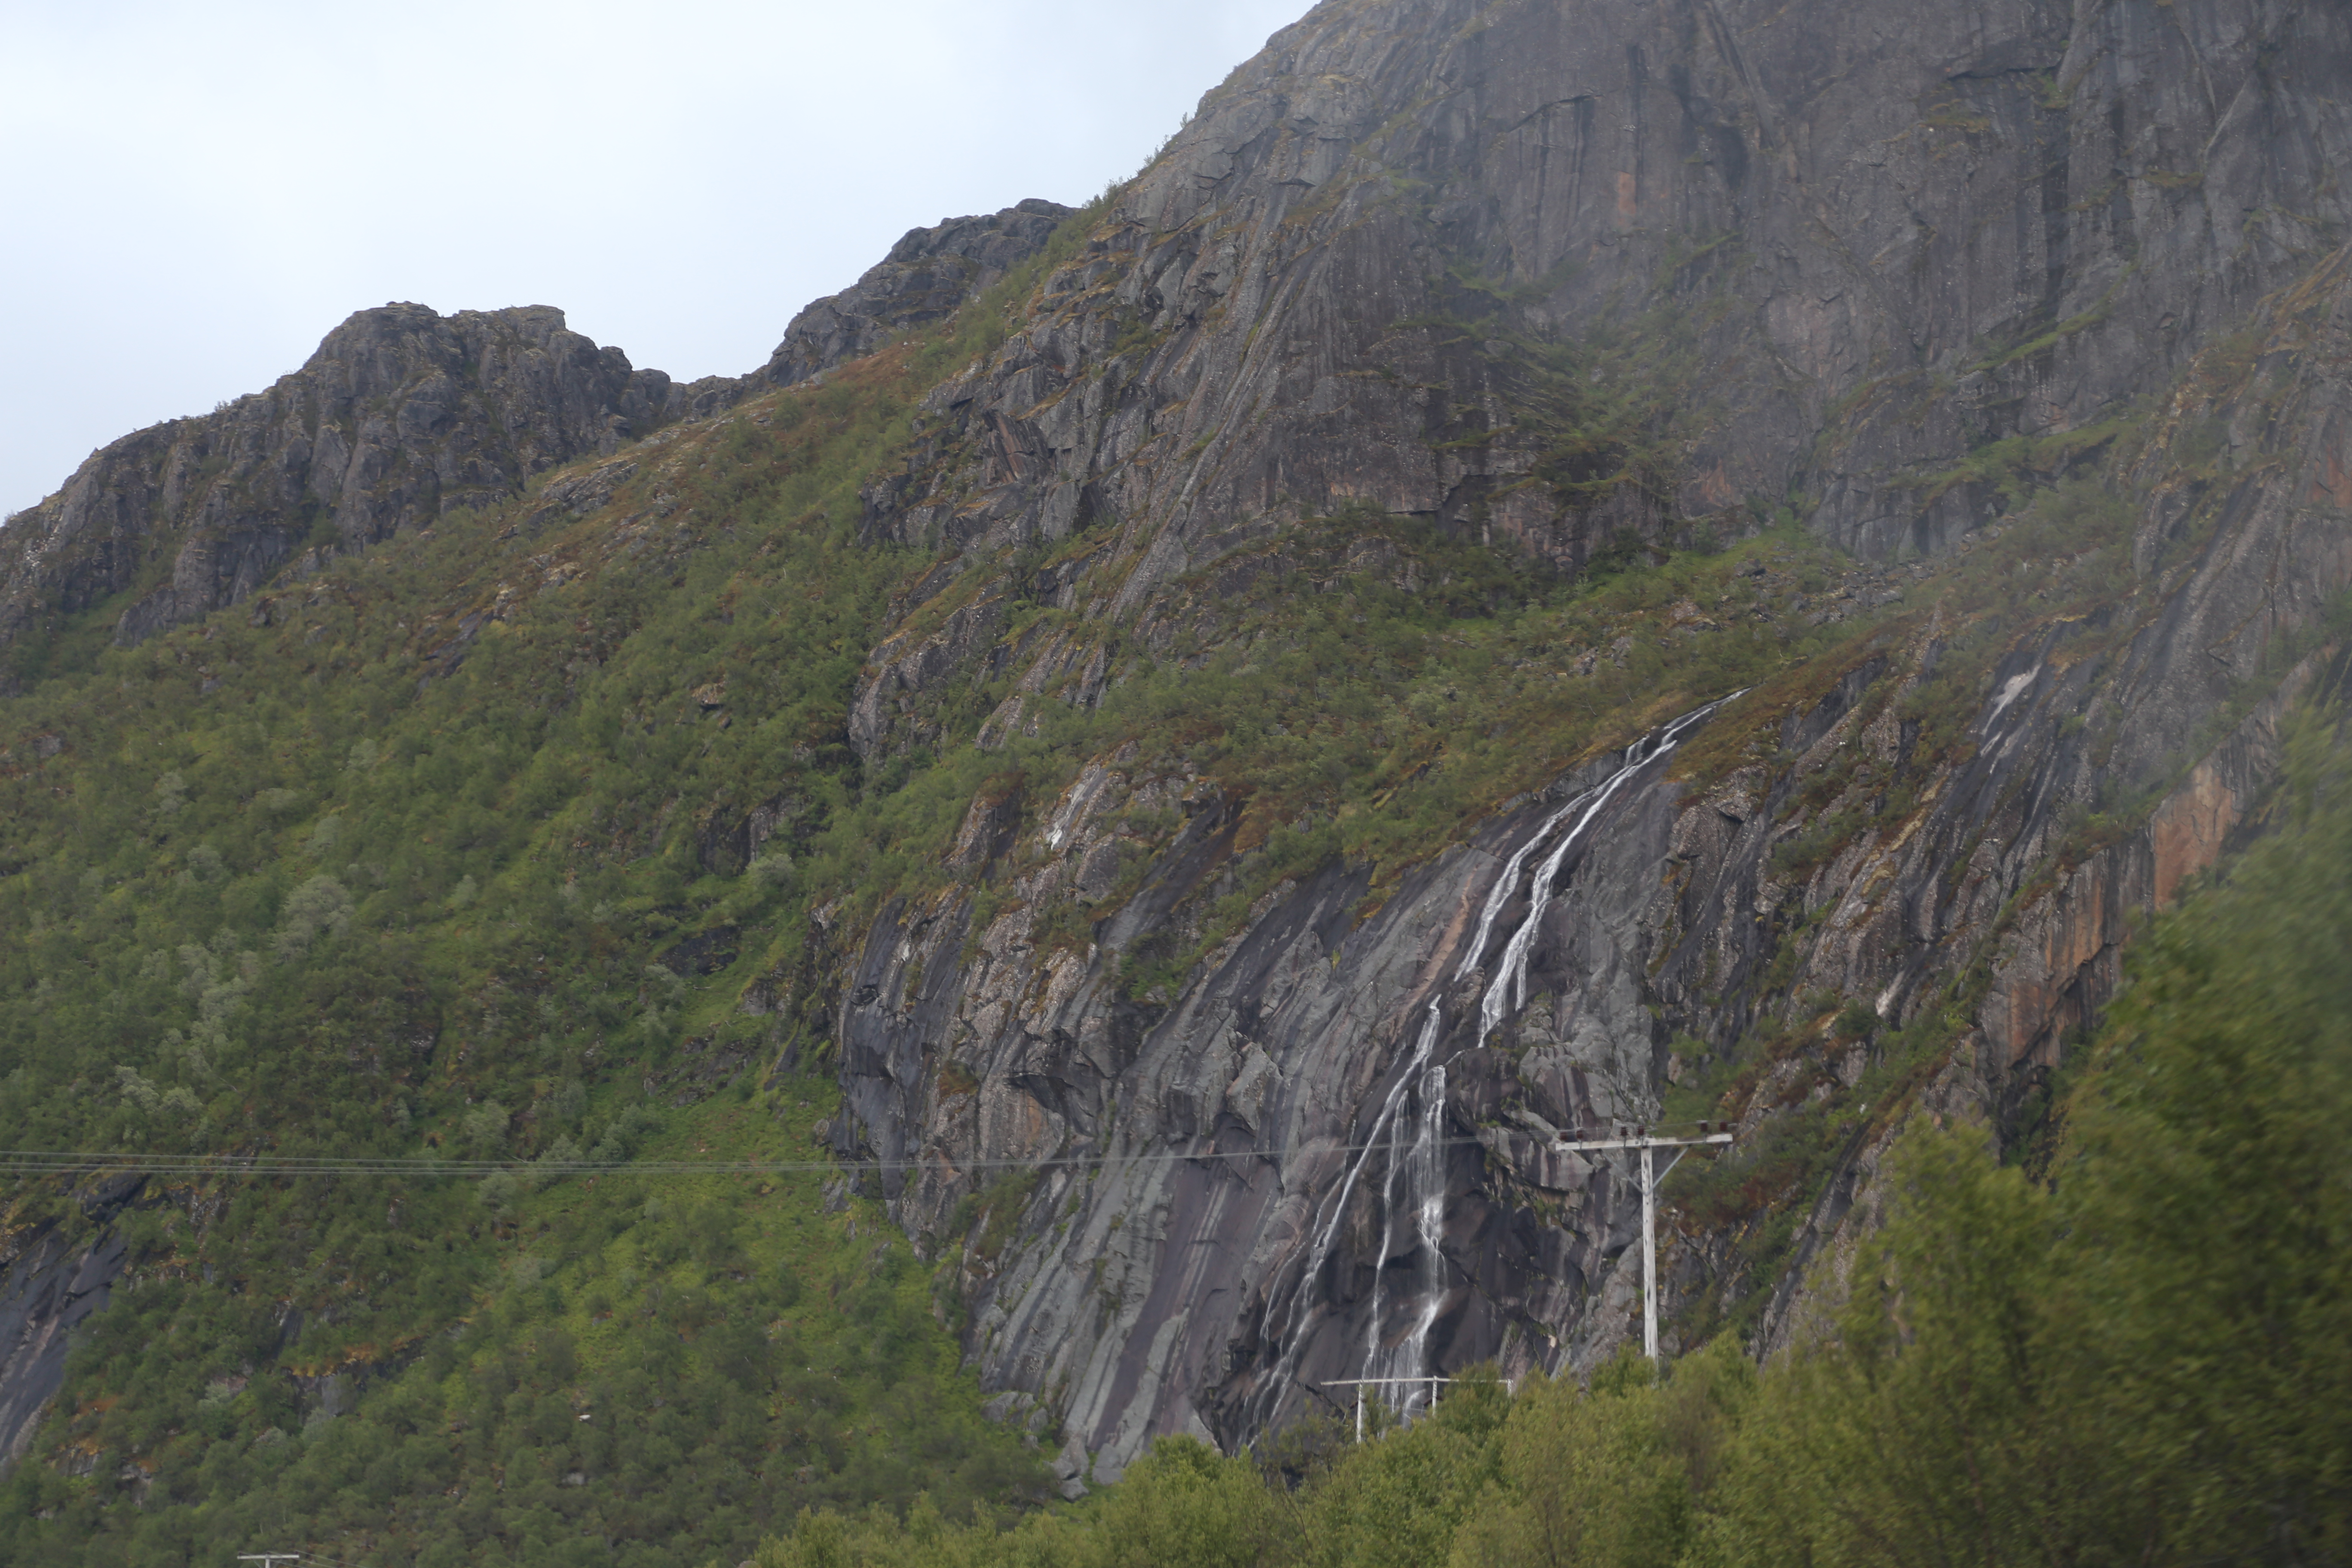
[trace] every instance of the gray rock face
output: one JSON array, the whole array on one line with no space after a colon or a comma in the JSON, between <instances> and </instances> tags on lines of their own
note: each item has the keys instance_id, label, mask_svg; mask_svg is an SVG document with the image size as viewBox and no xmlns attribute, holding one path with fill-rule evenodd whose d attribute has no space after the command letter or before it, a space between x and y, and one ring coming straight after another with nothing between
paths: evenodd
<instances>
[{"instance_id":1,"label":"gray rock face","mask_svg":"<svg viewBox=\"0 0 2352 1568\"><path fill-rule=\"evenodd\" d=\"M1222 86L1044 292L1035 316L989 364L940 393L909 468L867 492L868 531L912 544L990 549L1109 524L1114 532L1069 603L1115 622L1138 618L1175 577L1260 540L1285 519L1358 506L1425 518L1573 570L1627 527L1647 535L1737 534L1789 501L1829 536L1871 559L1941 552L1999 510L1997 481L1962 460L2004 439L2095 451L2112 420L2344 238L2347 199L2326 170L2352 149L2352 25L2339 7L2251 0L2182 14L2147 0L1889 5L1857 0L1770 11L1687 0L1664 6L1387 0L1318 7ZM1619 395L1671 411L1645 423L1622 415Z\"/></svg>"},{"instance_id":2,"label":"gray rock face","mask_svg":"<svg viewBox=\"0 0 2352 1568\"><path fill-rule=\"evenodd\" d=\"M673 417L674 387L661 372L634 370L624 353L566 330L562 311L540 306L442 317L425 306L397 303L357 313L330 334L302 369L210 415L169 422L123 438L91 456L58 492L0 529L0 643L126 594L115 640L127 645L241 599L305 551L352 551L456 511L509 498L533 475L583 455L605 452Z\"/></svg>"},{"instance_id":3,"label":"gray rock face","mask_svg":"<svg viewBox=\"0 0 2352 1568\"><path fill-rule=\"evenodd\" d=\"M0 1271L0 1472L23 1455L43 1415L62 1384L70 1332L81 1321L106 1305L112 1284L121 1272L128 1248L121 1239L102 1237L88 1248L73 1248L53 1232L43 1232L18 1247Z\"/></svg>"},{"instance_id":4,"label":"gray rock face","mask_svg":"<svg viewBox=\"0 0 2352 1568\"><path fill-rule=\"evenodd\" d=\"M1948 657L1935 625L1884 647L1723 777L1633 775L1542 895L1515 854L1607 758L1438 856L1360 922L1362 887L1343 866L1277 889L1176 986L1129 996L1118 979L1129 954L1181 949L1233 885L1234 803L1114 753L1004 843L1003 800L975 803L966 835L1004 913L977 931L964 891L893 908L866 937L837 1020L851 1109L843 1152L879 1153L908 1232L953 1258L971 1311L969 1351L1008 1407L1055 1427L1115 1476L1159 1432L1187 1429L1231 1444L1321 1400L1330 1378L1496 1357L1508 1372L1610 1354L1638 1319L1627 1173L1547 1149L1544 1128L1653 1118L1678 1065L1669 1042L1712 1057L1776 1020L1802 1037L1748 1093L1742 1134L1854 1079L1869 1049L1802 1013L1817 993L1871 1001L1889 1024L1965 1012L1959 1041L1916 1102L1973 1115L2014 1108L2097 1015L2130 917L2251 832L2277 765L2275 722L2288 696L2337 681L2324 605L2351 581L2346 196L2326 171L2352 155L2352 19L2340 6L1998 0L1959 5L1362 0L1320 5L1211 96L990 362L937 390L904 470L866 492L869 536L961 552L985 578L1000 551L1093 531L1098 542L1017 584L938 572L876 651L852 713L863 755L940 743L934 694L979 668L1012 679L976 744L997 744L1037 702L1091 702L1119 678L1117 648L1162 650L1188 595L1230 591L1220 564L1302 516L1405 514L1579 570L1620 532L1720 538L1785 503L1864 558L1910 573L1962 570L2012 523L2000 487L2023 472L2044 481L2111 451L2130 426L2134 574L2097 615L2037 620L2002 658L1951 761L1926 769L1919 804L1799 869L1777 851L1839 813L1877 821L1885 779L1921 772L1903 699ZM1769 1350L1802 1313L1807 1266L1868 1207L1876 1127L1839 1157L1765 1311ZM1044 1163L1015 1241L985 1258L943 1230L976 1161ZM1665 1310L1739 1268L1729 1237L1669 1221ZM1477 1001L1522 941L1526 986L1496 1018ZM1066 612L1058 630L1003 635L1014 598ZM2121 798L2155 803L2114 829L2085 825ZM1173 839L1143 843L1129 816L1180 816ZM1091 939L1074 946L1054 911L1076 906ZM954 592L955 616L921 615L929 594Z\"/></svg>"},{"instance_id":5,"label":"gray rock face","mask_svg":"<svg viewBox=\"0 0 2352 1568\"><path fill-rule=\"evenodd\" d=\"M795 316L758 377L776 385L790 385L874 351L905 331L945 319L1041 247L1074 209L1034 197L992 215L946 219L938 226L910 230L848 290L814 301Z\"/></svg>"}]
</instances>

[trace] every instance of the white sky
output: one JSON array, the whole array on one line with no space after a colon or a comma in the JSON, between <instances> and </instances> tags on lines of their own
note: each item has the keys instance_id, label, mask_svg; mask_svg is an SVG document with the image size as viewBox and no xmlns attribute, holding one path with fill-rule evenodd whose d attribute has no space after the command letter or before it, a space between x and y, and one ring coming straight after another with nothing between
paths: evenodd
<instances>
[{"instance_id":1,"label":"white sky","mask_svg":"<svg viewBox=\"0 0 2352 1568\"><path fill-rule=\"evenodd\" d=\"M564 309L572 328L680 379L756 368L800 305L847 285L908 228L1037 195L1076 205L1138 168L1202 96L1309 0L1192 0L1172 10L1120 0L670 0L666 4L530 0L0 0L0 515L52 492L91 450L134 429L257 389L299 365L331 328L358 308L411 299L443 311L541 302Z\"/></svg>"}]
</instances>

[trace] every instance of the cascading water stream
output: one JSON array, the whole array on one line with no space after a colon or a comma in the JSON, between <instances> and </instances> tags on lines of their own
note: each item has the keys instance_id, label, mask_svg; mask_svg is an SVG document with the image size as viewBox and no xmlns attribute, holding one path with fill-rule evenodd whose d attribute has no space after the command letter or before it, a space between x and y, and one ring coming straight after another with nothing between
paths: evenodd
<instances>
[{"instance_id":1,"label":"cascading water stream","mask_svg":"<svg viewBox=\"0 0 2352 1568\"><path fill-rule=\"evenodd\" d=\"M1524 1007L1526 966L1541 910L1549 900L1555 880L1569 854L1619 788L1638 771L1673 750L1685 733L1731 698L1726 697L1672 721L1658 731L1653 748L1639 742L1629 750L1626 763L1596 790L1570 803L1570 810L1589 798L1591 804L1539 868L1531 891L1528 912L1507 943L1494 980L1482 1000L1479 1039L1483 1041L1504 1018ZM1555 816L1546 831L1560 818ZM1465 963L1475 961L1475 952Z\"/></svg>"},{"instance_id":2,"label":"cascading water stream","mask_svg":"<svg viewBox=\"0 0 2352 1568\"><path fill-rule=\"evenodd\" d=\"M1328 1218L1317 1233L1282 1338L1288 1348L1277 1375L1287 1376L1301 1342L1297 1331L1309 1300L1311 1284L1319 1277L1358 1180L1428 1062L1443 1028L1442 996L1428 1003L1424 1022L1406 1068L1385 1098L1339 1187ZM1464 967L1475 961L1516 883L1520 866L1558 823L1589 798L1589 791L1565 805L1509 858L1486 898ZM1385 1262L1386 1240L1384 1231L1381 1259Z\"/></svg>"},{"instance_id":3,"label":"cascading water stream","mask_svg":"<svg viewBox=\"0 0 2352 1568\"><path fill-rule=\"evenodd\" d=\"M1387 1173L1381 1189L1382 1214L1364 1354L1368 1378L1426 1378L1426 1343L1445 1297L1442 1245L1445 1202L1444 1111L1447 1064L1432 1059L1444 1029L1443 994L1430 1002L1412 1055L1380 1109L1309 1249L1308 1263L1292 1300L1276 1379L1287 1382L1304 1342L1299 1329L1357 1184L1376 1152L1387 1155ZM1452 977L1457 982L1475 966L1529 857L1572 815L1576 820L1535 870L1527 912L1509 937L1480 1002L1478 1042L1525 1005L1525 972L1539 921L1564 864L1607 805L1630 778L1673 750L1683 737L1731 698L1727 696L1675 720L1629 749L1622 765L1597 787L1581 793L1551 815L1507 860L1484 903L1476 928ZM1396 1215L1411 1213L1415 1234L1412 1321L1392 1345L1383 1345L1388 1277ZM1406 1382L1398 1405L1407 1419L1424 1403L1424 1390ZM1411 1142L1404 1142L1406 1105L1413 1105Z\"/></svg>"}]
</instances>

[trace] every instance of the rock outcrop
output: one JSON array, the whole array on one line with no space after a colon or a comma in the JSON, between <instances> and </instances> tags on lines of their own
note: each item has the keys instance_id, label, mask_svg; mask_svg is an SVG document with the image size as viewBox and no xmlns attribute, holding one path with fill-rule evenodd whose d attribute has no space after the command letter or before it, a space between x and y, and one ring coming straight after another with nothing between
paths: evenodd
<instances>
[{"instance_id":1,"label":"rock outcrop","mask_svg":"<svg viewBox=\"0 0 2352 1568\"><path fill-rule=\"evenodd\" d=\"M396 303L358 312L329 334L301 370L208 415L167 422L118 440L90 457L58 492L0 529L0 643L15 642L120 597L114 640L128 645L242 599L292 561L312 552L355 552L403 530L512 497L534 476L580 456L609 451L673 417L673 386L662 372L634 370L625 353L567 330L562 311L539 306L443 317L423 305Z\"/></svg>"},{"instance_id":2,"label":"rock outcrop","mask_svg":"<svg viewBox=\"0 0 2352 1568\"><path fill-rule=\"evenodd\" d=\"M1031 197L992 215L948 218L937 226L911 229L849 289L813 302L796 314L769 360L753 379L775 385L793 384L876 350L908 330L944 320L1040 249L1073 208Z\"/></svg>"},{"instance_id":3,"label":"rock outcrop","mask_svg":"<svg viewBox=\"0 0 2352 1568\"><path fill-rule=\"evenodd\" d=\"M76 1242L54 1226L38 1226L12 1239L0 1268L0 1473L23 1456L63 1382L72 1331L89 1315L104 1308L127 1260L128 1244L106 1228ZM120 1175L100 1179L81 1195L84 1212L102 1224L141 1189L138 1176Z\"/></svg>"}]
</instances>

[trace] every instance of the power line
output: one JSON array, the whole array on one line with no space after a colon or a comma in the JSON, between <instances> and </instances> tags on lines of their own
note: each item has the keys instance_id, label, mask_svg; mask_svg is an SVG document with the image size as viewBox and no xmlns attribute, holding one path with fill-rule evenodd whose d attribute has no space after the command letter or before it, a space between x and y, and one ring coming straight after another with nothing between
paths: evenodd
<instances>
[{"instance_id":1,"label":"power line","mask_svg":"<svg viewBox=\"0 0 2352 1568\"><path fill-rule=\"evenodd\" d=\"M291 1156L64 1151L0 1150L0 1175L142 1173L246 1179L290 1176L478 1178L502 1172L552 1177L583 1175L726 1175L891 1173L945 1168L952 1171L1085 1169L1126 1165L1253 1159L1279 1163L1307 1149L1163 1151L1126 1154L1103 1152L1027 1158L927 1161L919 1157L894 1160L672 1160L626 1161ZM1315 1152L1349 1155L1387 1146L1385 1142L1333 1145ZM1442 1148L1479 1144L1476 1137L1436 1140Z\"/></svg>"},{"instance_id":2,"label":"power line","mask_svg":"<svg viewBox=\"0 0 2352 1568\"><path fill-rule=\"evenodd\" d=\"M150 1155L67 1152L0 1151L0 1174L97 1174L110 1173L257 1178L271 1176L400 1176L477 1178L502 1172L544 1175L848 1173L908 1172L946 1166L954 1170L1068 1168L1214 1160L1284 1159L1291 1151L1255 1149L1240 1151L1157 1152L1123 1155L1108 1153L952 1162L921 1160L633 1161L447 1160L392 1157L366 1158ZM1339 1145L1333 1152L1352 1153L1374 1145ZM1475 1143L1475 1139L1454 1139L1448 1144Z\"/></svg>"}]
</instances>

